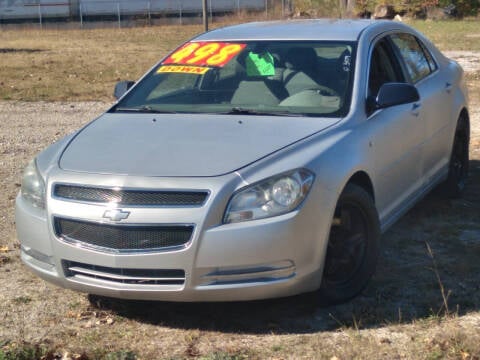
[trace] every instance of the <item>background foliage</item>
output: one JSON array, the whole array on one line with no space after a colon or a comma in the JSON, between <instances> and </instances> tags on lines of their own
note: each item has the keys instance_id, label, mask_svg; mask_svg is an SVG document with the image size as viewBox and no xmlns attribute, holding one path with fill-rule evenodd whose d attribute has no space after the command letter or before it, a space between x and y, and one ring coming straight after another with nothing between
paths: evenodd
<instances>
[{"instance_id":1,"label":"background foliage","mask_svg":"<svg viewBox=\"0 0 480 360\"><path fill-rule=\"evenodd\" d=\"M393 7L395 13L419 18L432 17L451 17L462 18L466 16L478 16L480 8L480 0L294 0L294 10L297 14L313 16L324 16L335 17L349 15L347 9L354 8L354 14L364 14L368 15L374 12L376 7L380 5L385 5Z\"/></svg>"}]
</instances>

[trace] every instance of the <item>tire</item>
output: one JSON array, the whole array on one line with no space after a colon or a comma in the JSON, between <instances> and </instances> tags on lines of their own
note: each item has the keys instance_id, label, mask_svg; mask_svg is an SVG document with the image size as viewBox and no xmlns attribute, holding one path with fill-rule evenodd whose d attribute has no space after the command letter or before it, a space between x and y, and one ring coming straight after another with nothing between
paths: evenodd
<instances>
[{"instance_id":1,"label":"tire","mask_svg":"<svg viewBox=\"0 0 480 360\"><path fill-rule=\"evenodd\" d=\"M379 253L380 241L380 228L377 211L370 195L362 188L356 185L348 184L340 196L336 206L334 218L332 222L321 284L319 291L321 305L331 305L346 302L361 292L368 283L375 270Z\"/></svg>"},{"instance_id":2,"label":"tire","mask_svg":"<svg viewBox=\"0 0 480 360\"><path fill-rule=\"evenodd\" d=\"M449 165L448 177L442 186L442 192L449 198L460 198L466 186L469 170L469 130L467 121L461 117L458 122L455 134Z\"/></svg>"}]
</instances>

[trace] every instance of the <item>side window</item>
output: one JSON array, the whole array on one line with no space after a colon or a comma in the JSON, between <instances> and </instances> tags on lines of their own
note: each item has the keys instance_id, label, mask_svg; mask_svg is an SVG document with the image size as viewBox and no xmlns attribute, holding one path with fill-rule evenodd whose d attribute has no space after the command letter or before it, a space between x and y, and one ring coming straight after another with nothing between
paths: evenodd
<instances>
[{"instance_id":1,"label":"side window","mask_svg":"<svg viewBox=\"0 0 480 360\"><path fill-rule=\"evenodd\" d=\"M376 97L380 88L384 83L393 82L404 82L404 80L396 60L392 53L389 43L384 38L376 43L371 55L369 74L368 95L371 96Z\"/></svg>"},{"instance_id":2,"label":"side window","mask_svg":"<svg viewBox=\"0 0 480 360\"><path fill-rule=\"evenodd\" d=\"M412 35L404 33L391 35L392 41L399 51L400 54L404 61L406 68L413 83L416 83L427 76L435 70L436 66L430 54L429 55L431 62L427 57L424 51L416 38ZM435 65L435 69L431 67Z\"/></svg>"},{"instance_id":3,"label":"side window","mask_svg":"<svg viewBox=\"0 0 480 360\"><path fill-rule=\"evenodd\" d=\"M417 39L418 42L422 48L423 51L427 59L430 69L431 72L434 72L438 67L430 52L426 47L421 41Z\"/></svg>"}]
</instances>

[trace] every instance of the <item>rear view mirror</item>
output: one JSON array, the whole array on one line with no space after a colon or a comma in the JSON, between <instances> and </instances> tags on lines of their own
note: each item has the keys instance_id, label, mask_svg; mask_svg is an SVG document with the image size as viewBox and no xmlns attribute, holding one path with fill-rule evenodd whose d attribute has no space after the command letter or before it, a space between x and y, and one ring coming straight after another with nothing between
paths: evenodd
<instances>
[{"instance_id":1,"label":"rear view mirror","mask_svg":"<svg viewBox=\"0 0 480 360\"><path fill-rule=\"evenodd\" d=\"M115 85L114 94L115 98L118 99L122 97L135 83L134 81L120 81Z\"/></svg>"}]
</instances>

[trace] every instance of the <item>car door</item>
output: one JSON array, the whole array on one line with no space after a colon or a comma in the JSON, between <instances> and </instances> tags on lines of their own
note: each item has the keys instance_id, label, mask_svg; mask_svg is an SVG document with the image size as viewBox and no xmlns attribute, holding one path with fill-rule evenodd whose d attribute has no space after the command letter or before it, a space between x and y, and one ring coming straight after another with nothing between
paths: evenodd
<instances>
[{"instance_id":1,"label":"car door","mask_svg":"<svg viewBox=\"0 0 480 360\"><path fill-rule=\"evenodd\" d=\"M424 140L425 128L422 109L419 102L394 106L379 110L367 109L368 117L367 123L371 130L371 145L375 171L376 203L383 226L387 226L396 219L414 198L422 183L422 144ZM367 104L372 102L371 99L376 98L379 89L384 83L393 82L405 82L406 78L399 60L388 37L384 37L375 43L370 53L368 85L368 97Z\"/></svg>"},{"instance_id":2,"label":"car door","mask_svg":"<svg viewBox=\"0 0 480 360\"><path fill-rule=\"evenodd\" d=\"M422 171L426 185L432 183L440 173L442 169L446 169L449 161L449 151L450 147L445 145L451 143L451 129L453 96L451 89L454 80L448 78L454 76L446 70L441 72L433 57L423 42L412 34L403 33L391 34L391 39L396 51L403 62L409 79L416 87L420 94L423 117L425 124L425 138Z\"/></svg>"}]
</instances>

